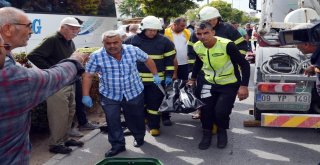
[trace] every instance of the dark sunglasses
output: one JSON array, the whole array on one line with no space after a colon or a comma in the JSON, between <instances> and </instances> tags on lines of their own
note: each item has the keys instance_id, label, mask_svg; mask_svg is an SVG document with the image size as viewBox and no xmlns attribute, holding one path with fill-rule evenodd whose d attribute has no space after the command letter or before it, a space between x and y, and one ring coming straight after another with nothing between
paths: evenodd
<instances>
[{"instance_id":1,"label":"dark sunglasses","mask_svg":"<svg viewBox=\"0 0 320 165\"><path fill-rule=\"evenodd\" d=\"M3 44L5 45L0 45L0 47L4 47L5 49L5 50L9 51L11 47L11 45L7 44Z\"/></svg>"},{"instance_id":2,"label":"dark sunglasses","mask_svg":"<svg viewBox=\"0 0 320 165\"><path fill-rule=\"evenodd\" d=\"M23 25L27 28L32 29L32 23L25 24L21 23L12 23L15 25Z\"/></svg>"}]
</instances>

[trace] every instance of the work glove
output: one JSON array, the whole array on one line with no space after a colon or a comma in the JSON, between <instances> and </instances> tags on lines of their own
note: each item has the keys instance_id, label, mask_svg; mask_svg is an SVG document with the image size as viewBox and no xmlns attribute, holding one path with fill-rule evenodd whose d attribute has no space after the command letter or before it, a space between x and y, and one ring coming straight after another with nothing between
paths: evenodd
<instances>
[{"instance_id":1,"label":"work glove","mask_svg":"<svg viewBox=\"0 0 320 165\"><path fill-rule=\"evenodd\" d=\"M153 76L154 82L156 85L160 85L161 84L161 80L159 76L157 75L159 74L157 74Z\"/></svg>"},{"instance_id":2,"label":"work glove","mask_svg":"<svg viewBox=\"0 0 320 165\"><path fill-rule=\"evenodd\" d=\"M82 99L82 103L86 106L90 108L93 106L92 100L90 96L83 96Z\"/></svg>"},{"instance_id":3,"label":"work glove","mask_svg":"<svg viewBox=\"0 0 320 165\"><path fill-rule=\"evenodd\" d=\"M165 80L165 85L167 86L171 84L172 82L172 78L170 77L166 77Z\"/></svg>"}]
</instances>

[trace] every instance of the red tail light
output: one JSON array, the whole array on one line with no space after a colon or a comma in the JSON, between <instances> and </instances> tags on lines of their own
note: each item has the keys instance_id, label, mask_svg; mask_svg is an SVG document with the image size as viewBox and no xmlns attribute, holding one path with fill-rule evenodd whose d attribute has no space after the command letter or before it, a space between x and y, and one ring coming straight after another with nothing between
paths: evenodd
<instances>
[{"instance_id":1,"label":"red tail light","mask_svg":"<svg viewBox=\"0 0 320 165\"><path fill-rule=\"evenodd\" d=\"M262 92L263 93L295 93L296 89L296 83L275 83L261 82L263 83L258 83L257 88L258 86L258 91Z\"/></svg>"}]
</instances>

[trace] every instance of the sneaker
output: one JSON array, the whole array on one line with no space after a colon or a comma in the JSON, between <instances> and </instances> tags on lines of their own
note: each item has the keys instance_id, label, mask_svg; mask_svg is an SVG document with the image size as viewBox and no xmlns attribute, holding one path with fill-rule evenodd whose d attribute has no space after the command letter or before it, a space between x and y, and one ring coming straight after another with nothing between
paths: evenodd
<instances>
[{"instance_id":1,"label":"sneaker","mask_svg":"<svg viewBox=\"0 0 320 165\"><path fill-rule=\"evenodd\" d=\"M76 129L78 128L72 128L68 131L68 135L72 137L82 137L85 135L83 134Z\"/></svg>"},{"instance_id":2,"label":"sneaker","mask_svg":"<svg viewBox=\"0 0 320 165\"><path fill-rule=\"evenodd\" d=\"M50 146L49 150L51 153L60 154L68 154L72 152L72 149L63 145L53 145L51 146Z\"/></svg>"},{"instance_id":3,"label":"sneaker","mask_svg":"<svg viewBox=\"0 0 320 165\"><path fill-rule=\"evenodd\" d=\"M159 136L160 134L160 130L158 129L150 129L150 134L153 136Z\"/></svg>"},{"instance_id":4,"label":"sneaker","mask_svg":"<svg viewBox=\"0 0 320 165\"><path fill-rule=\"evenodd\" d=\"M75 140L73 139L69 139L71 140L67 140L65 143L66 148L67 147L71 146L75 146L82 147L84 144L84 142Z\"/></svg>"},{"instance_id":5,"label":"sneaker","mask_svg":"<svg viewBox=\"0 0 320 165\"><path fill-rule=\"evenodd\" d=\"M92 130L100 128L99 127L99 125L88 122L89 123L87 123L84 125L79 126L79 130L81 131L88 130Z\"/></svg>"}]
</instances>

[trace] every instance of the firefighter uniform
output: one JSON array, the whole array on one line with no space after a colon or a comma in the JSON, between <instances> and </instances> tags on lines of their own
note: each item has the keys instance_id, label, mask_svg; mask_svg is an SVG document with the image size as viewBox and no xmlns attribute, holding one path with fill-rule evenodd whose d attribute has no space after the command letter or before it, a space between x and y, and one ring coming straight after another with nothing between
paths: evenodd
<instances>
[{"instance_id":1,"label":"firefighter uniform","mask_svg":"<svg viewBox=\"0 0 320 165\"><path fill-rule=\"evenodd\" d=\"M125 40L124 44L131 44L138 47L148 54L154 61L157 67L159 77L163 80L167 77L172 77L174 69L173 61L176 53L173 43L169 39L158 33L153 39L149 38L144 34L144 30L142 32L136 35L130 37ZM151 135L155 136L159 135L160 121L160 114L157 112L162 102L164 96L157 86L153 82L153 75L146 66L142 63L138 63L137 67L143 82L144 86L145 105L147 112L148 125L150 130ZM151 133L152 129L158 131L158 133Z\"/></svg>"}]
</instances>

